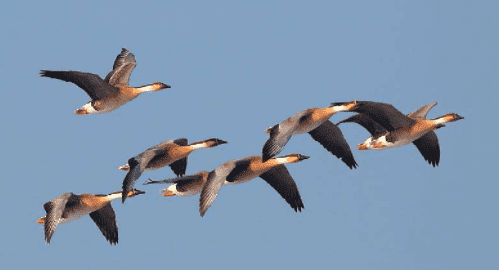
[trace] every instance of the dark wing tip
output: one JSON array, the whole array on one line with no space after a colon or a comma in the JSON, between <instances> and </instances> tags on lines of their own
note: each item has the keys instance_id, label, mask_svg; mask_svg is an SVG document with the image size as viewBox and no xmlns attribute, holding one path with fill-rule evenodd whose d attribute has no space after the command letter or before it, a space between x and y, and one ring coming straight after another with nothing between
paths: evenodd
<instances>
[{"instance_id":1,"label":"dark wing tip","mask_svg":"<svg viewBox=\"0 0 499 270\"><path fill-rule=\"evenodd\" d=\"M115 235L109 237L111 238L107 239L110 245L117 245L118 241L118 236L117 234Z\"/></svg>"},{"instance_id":2,"label":"dark wing tip","mask_svg":"<svg viewBox=\"0 0 499 270\"><path fill-rule=\"evenodd\" d=\"M437 159L433 159L427 158L423 156L426 161L431 165L434 167L440 166L439 165L439 160Z\"/></svg>"},{"instance_id":3,"label":"dark wing tip","mask_svg":"<svg viewBox=\"0 0 499 270\"><path fill-rule=\"evenodd\" d=\"M303 211L301 210L305 208L303 203L301 199L302 198L297 198L295 201L291 202L291 201L289 202L290 206L294 209L295 212L301 212Z\"/></svg>"},{"instance_id":4,"label":"dark wing tip","mask_svg":"<svg viewBox=\"0 0 499 270\"><path fill-rule=\"evenodd\" d=\"M348 157L344 157L343 159L342 157L342 161L351 169L356 169L358 165L356 161L355 161L353 157L352 158Z\"/></svg>"}]
</instances>

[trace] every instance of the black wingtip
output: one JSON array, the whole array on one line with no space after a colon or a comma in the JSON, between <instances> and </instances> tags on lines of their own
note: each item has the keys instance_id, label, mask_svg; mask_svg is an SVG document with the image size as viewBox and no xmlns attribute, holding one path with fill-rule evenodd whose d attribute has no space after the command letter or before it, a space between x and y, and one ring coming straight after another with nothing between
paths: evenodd
<instances>
[{"instance_id":1,"label":"black wingtip","mask_svg":"<svg viewBox=\"0 0 499 270\"><path fill-rule=\"evenodd\" d=\"M203 218L205 214L207 209L204 210L204 211L200 208L199 212L201 217Z\"/></svg>"},{"instance_id":2,"label":"black wingtip","mask_svg":"<svg viewBox=\"0 0 499 270\"><path fill-rule=\"evenodd\" d=\"M303 211L301 210L305 208L303 202L300 200L296 202L295 206L292 206L296 213L300 212L300 213Z\"/></svg>"},{"instance_id":3,"label":"black wingtip","mask_svg":"<svg viewBox=\"0 0 499 270\"><path fill-rule=\"evenodd\" d=\"M355 160L353 159L342 159L343 162L351 169L357 169L358 165L359 166Z\"/></svg>"},{"instance_id":4,"label":"black wingtip","mask_svg":"<svg viewBox=\"0 0 499 270\"><path fill-rule=\"evenodd\" d=\"M434 168L439 166L439 161L437 160L427 160L428 163L434 167Z\"/></svg>"}]
</instances>

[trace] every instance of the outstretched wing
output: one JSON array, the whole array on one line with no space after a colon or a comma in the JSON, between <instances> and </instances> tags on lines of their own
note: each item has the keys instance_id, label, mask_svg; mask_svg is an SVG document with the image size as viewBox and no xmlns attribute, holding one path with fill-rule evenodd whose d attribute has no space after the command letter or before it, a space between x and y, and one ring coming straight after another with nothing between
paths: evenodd
<instances>
[{"instance_id":1,"label":"outstretched wing","mask_svg":"<svg viewBox=\"0 0 499 270\"><path fill-rule=\"evenodd\" d=\"M104 81L108 83L113 86L120 84L128 85L130 76L136 65L135 55L123 47L121 52L116 58L113 66L113 70L105 77Z\"/></svg>"},{"instance_id":2,"label":"outstretched wing","mask_svg":"<svg viewBox=\"0 0 499 270\"><path fill-rule=\"evenodd\" d=\"M341 131L339 127L331 122L332 121L327 120L322 124L318 127L311 131L309 133L313 139L321 144L327 150L338 158L342 160L350 169L354 168L358 165L355 160L352 153L350 148Z\"/></svg>"},{"instance_id":3,"label":"outstretched wing","mask_svg":"<svg viewBox=\"0 0 499 270\"><path fill-rule=\"evenodd\" d=\"M413 118L426 119L426 117L428 113L433 107L437 105L437 102L433 102L425 105L417 110L407 115L408 117Z\"/></svg>"},{"instance_id":4,"label":"outstretched wing","mask_svg":"<svg viewBox=\"0 0 499 270\"><path fill-rule=\"evenodd\" d=\"M367 115L369 117L387 130L392 131L403 127L408 126L414 122L414 120L404 115L391 104L377 102L367 101L357 101L357 106L350 111L356 112ZM334 103L331 105L342 105L343 101L338 103Z\"/></svg>"},{"instance_id":5,"label":"outstretched wing","mask_svg":"<svg viewBox=\"0 0 499 270\"><path fill-rule=\"evenodd\" d=\"M89 214L92 219L98 227L106 239L110 244L118 244L118 230L115 213L112 207L110 202L100 209Z\"/></svg>"},{"instance_id":6,"label":"outstretched wing","mask_svg":"<svg viewBox=\"0 0 499 270\"><path fill-rule=\"evenodd\" d=\"M201 175L195 174L193 175L188 175L181 177L177 177L168 179L160 180L155 181L151 179L150 179L142 185L155 184L173 184L186 183L193 181L197 181L201 179L202 179L203 176Z\"/></svg>"},{"instance_id":7,"label":"outstretched wing","mask_svg":"<svg viewBox=\"0 0 499 270\"><path fill-rule=\"evenodd\" d=\"M350 117L339 122L338 124L350 122L358 124L364 128L375 138L386 133L387 131L386 129L377 123L373 120L367 115L363 114L357 114Z\"/></svg>"},{"instance_id":8,"label":"outstretched wing","mask_svg":"<svg viewBox=\"0 0 499 270\"><path fill-rule=\"evenodd\" d=\"M235 167L237 161L232 160L223 164L217 168L208 175L206 183L201 191L199 209L200 215L203 217L208 209L216 198L219 191L221 187L225 182L226 179L229 174Z\"/></svg>"},{"instance_id":9,"label":"outstretched wing","mask_svg":"<svg viewBox=\"0 0 499 270\"><path fill-rule=\"evenodd\" d=\"M46 212L46 219L44 227L45 235L45 240L49 243L54 232L59 223L65 209L67 203L70 198L73 198L72 201L79 201L77 196L72 193L65 193L48 202L44 204L44 208Z\"/></svg>"},{"instance_id":10,"label":"outstretched wing","mask_svg":"<svg viewBox=\"0 0 499 270\"><path fill-rule=\"evenodd\" d=\"M301 211L304 207L298 188L294 180L287 169L284 165L279 165L275 167L260 175L260 177L273 187L281 196L296 212Z\"/></svg>"},{"instance_id":11,"label":"outstretched wing","mask_svg":"<svg viewBox=\"0 0 499 270\"><path fill-rule=\"evenodd\" d=\"M138 180L142 173L141 167L139 162L134 158L129 158L128 162L130 169L125 178L122 185L122 204L125 201L130 190L132 190L136 181Z\"/></svg>"},{"instance_id":12,"label":"outstretched wing","mask_svg":"<svg viewBox=\"0 0 499 270\"><path fill-rule=\"evenodd\" d=\"M97 100L110 95L118 93L118 89L108 84L102 80L99 76L95 74L76 71L59 71L41 70L40 74L43 77L47 77L61 80L75 84L82 89L89 95L92 100Z\"/></svg>"},{"instance_id":13,"label":"outstretched wing","mask_svg":"<svg viewBox=\"0 0 499 270\"><path fill-rule=\"evenodd\" d=\"M423 157L428 163L434 167L439 165L440 155L440 149L437 134L433 131L427 133L418 139L412 142L416 146Z\"/></svg>"},{"instance_id":14,"label":"outstretched wing","mask_svg":"<svg viewBox=\"0 0 499 270\"><path fill-rule=\"evenodd\" d=\"M296 121L291 122L289 121L284 121L283 123L277 124L270 129L270 136L264 145L262 151L262 162L265 162L270 159L277 155L281 152L292 136L292 132L296 129L297 126Z\"/></svg>"},{"instance_id":15,"label":"outstretched wing","mask_svg":"<svg viewBox=\"0 0 499 270\"><path fill-rule=\"evenodd\" d=\"M181 176L185 175L187 164L187 157L185 157L185 158L178 160L170 164L169 165L172 170L176 175L181 177ZM180 138L173 141L176 144L180 146L187 146L188 144L188 140L185 138Z\"/></svg>"}]
</instances>

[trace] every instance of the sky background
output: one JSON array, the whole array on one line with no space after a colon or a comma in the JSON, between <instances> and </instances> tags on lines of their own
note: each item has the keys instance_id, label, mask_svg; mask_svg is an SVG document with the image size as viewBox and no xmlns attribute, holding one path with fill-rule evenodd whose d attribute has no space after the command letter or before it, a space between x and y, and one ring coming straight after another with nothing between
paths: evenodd
<instances>
[{"instance_id":1,"label":"sky background","mask_svg":"<svg viewBox=\"0 0 499 270\"><path fill-rule=\"evenodd\" d=\"M239 269L429 269L496 269L498 264L499 220L497 213L497 114L499 58L498 1L276 1L271 4L266 1L186 1L160 4L148 1L83 2L9 1L0 9L0 72L3 103L0 108L2 152L1 158L3 189L0 198L1 229L0 262L7 269L45 266L54 269L125 268L152 267L156 268ZM199 196L162 198L159 192L163 185L141 186L149 178L156 180L175 176L169 167L143 173L136 186L147 193L125 202L113 201L119 228L119 244L111 247L89 217L58 226L50 245L44 241L43 227L34 221L45 214L42 204L65 192L100 194L119 191L126 173L115 168L131 157L164 140L186 137L191 142L214 137L229 141L228 145L196 151L190 155L187 173L213 169L228 160L258 155L268 137L264 130L302 110L356 99L390 103L406 114L430 102L439 101L427 117L432 118L454 111L466 118L437 130L441 149L440 167L430 167L413 145L381 152L355 150L370 134L357 124L340 125L360 167L352 171L305 134L292 138L281 154L300 153L312 158L287 167L297 183L306 209L298 214L260 177L243 185L224 187L203 219L198 214ZM79 116L73 112L91 99L74 84L38 76L41 69L86 71L105 77L123 46L135 54L137 63L129 84L137 86L159 81L173 86L165 91L144 94L110 114ZM338 113L329 119L337 123L352 113Z\"/></svg>"}]
</instances>

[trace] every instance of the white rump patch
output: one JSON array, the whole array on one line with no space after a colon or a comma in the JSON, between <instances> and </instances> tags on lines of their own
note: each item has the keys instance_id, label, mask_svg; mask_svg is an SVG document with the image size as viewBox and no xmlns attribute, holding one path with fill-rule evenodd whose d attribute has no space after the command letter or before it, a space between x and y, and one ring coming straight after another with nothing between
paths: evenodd
<instances>
[{"instance_id":1,"label":"white rump patch","mask_svg":"<svg viewBox=\"0 0 499 270\"><path fill-rule=\"evenodd\" d=\"M371 137L367 139L364 143L370 151L371 150L383 150L389 148L397 147L405 144L392 143L387 141L386 139L386 135L384 135L375 140ZM376 143L380 143L384 146L381 148L376 148L375 149L374 144L378 144Z\"/></svg>"},{"instance_id":2,"label":"white rump patch","mask_svg":"<svg viewBox=\"0 0 499 270\"><path fill-rule=\"evenodd\" d=\"M177 191L176 186L178 184L172 184L174 185L170 185L169 187L162 190L162 194L167 191L171 191L173 194L174 195L181 196L185 196L188 194Z\"/></svg>"},{"instance_id":3,"label":"white rump patch","mask_svg":"<svg viewBox=\"0 0 499 270\"><path fill-rule=\"evenodd\" d=\"M98 111L92 106L91 102L88 103L81 107L81 109L86 110L88 114L94 114L103 113Z\"/></svg>"}]
</instances>

